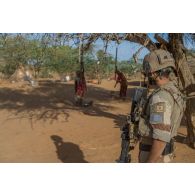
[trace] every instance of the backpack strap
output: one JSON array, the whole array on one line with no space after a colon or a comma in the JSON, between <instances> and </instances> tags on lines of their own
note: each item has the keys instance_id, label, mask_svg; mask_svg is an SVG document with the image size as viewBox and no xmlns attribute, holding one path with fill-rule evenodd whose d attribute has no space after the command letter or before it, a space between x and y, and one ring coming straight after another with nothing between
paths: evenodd
<instances>
[{"instance_id":1,"label":"backpack strap","mask_svg":"<svg viewBox=\"0 0 195 195\"><path fill-rule=\"evenodd\" d=\"M184 110L183 106L182 108L181 106L176 99L173 94L174 94L174 92L167 88L163 87L161 89L169 93L170 95L173 99L174 103L175 103L179 106L181 114ZM181 96L179 94L176 95ZM175 94L176 94L176 93L175 92Z\"/></svg>"}]
</instances>

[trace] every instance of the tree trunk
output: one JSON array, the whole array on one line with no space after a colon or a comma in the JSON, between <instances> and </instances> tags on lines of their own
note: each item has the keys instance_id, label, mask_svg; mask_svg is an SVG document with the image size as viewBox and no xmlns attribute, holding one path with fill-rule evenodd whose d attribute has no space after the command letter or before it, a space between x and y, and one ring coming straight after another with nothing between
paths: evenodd
<instances>
[{"instance_id":1,"label":"tree trunk","mask_svg":"<svg viewBox=\"0 0 195 195\"><path fill-rule=\"evenodd\" d=\"M184 92L188 95L195 91L195 83L193 75L192 75L188 64L184 46L183 41L183 34L177 34L179 33L175 34L169 34L170 41L169 44L170 48L169 49L173 56L176 62L177 69L179 76L181 80L180 85ZM186 103L186 109L185 114L187 126L188 140L190 145L194 148L195 148L195 105L195 99L191 98L193 99L188 99Z\"/></svg>"},{"instance_id":2,"label":"tree trunk","mask_svg":"<svg viewBox=\"0 0 195 195\"><path fill-rule=\"evenodd\" d=\"M80 69L84 74L84 61L83 60L84 54L83 39L83 34L81 34L79 38L80 39L79 48L79 59Z\"/></svg>"},{"instance_id":3,"label":"tree trunk","mask_svg":"<svg viewBox=\"0 0 195 195\"><path fill-rule=\"evenodd\" d=\"M190 93L195 92L195 80L190 70L186 57L185 50L183 42L183 34L176 33L173 33L169 34L169 42L167 42L162 39L157 37L157 39L162 46L163 43L165 47L162 49L166 49L171 53L172 53L176 63L178 75L180 79L179 85L184 91L187 95L192 94ZM109 40L116 41L120 40L138 43L144 46L150 51L154 50L158 48L156 43L153 42L147 35L148 34L140 33L128 33L127 35L126 33L122 39L119 35L114 34L110 36L109 35ZM195 146L195 99L188 99L185 113L187 125L187 130L188 134L189 142L194 148ZM95 34L94 37L90 37L90 42L88 45L98 38L101 38L101 34ZM105 39L103 36L103 40L107 40L107 36Z\"/></svg>"},{"instance_id":4,"label":"tree trunk","mask_svg":"<svg viewBox=\"0 0 195 195\"><path fill-rule=\"evenodd\" d=\"M144 48L144 46L140 47L135 53L134 55L133 53L133 58L136 65L138 62L138 57L140 53Z\"/></svg>"},{"instance_id":5,"label":"tree trunk","mask_svg":"<svg viewBox=\"0 0 195 195\"><path fill-rule=\"evenodd\" d=\"M96 79L97 77L98 84L101 84L100 69L100 61L98 61L96 67Z\"/></svg>"}]
</instances>

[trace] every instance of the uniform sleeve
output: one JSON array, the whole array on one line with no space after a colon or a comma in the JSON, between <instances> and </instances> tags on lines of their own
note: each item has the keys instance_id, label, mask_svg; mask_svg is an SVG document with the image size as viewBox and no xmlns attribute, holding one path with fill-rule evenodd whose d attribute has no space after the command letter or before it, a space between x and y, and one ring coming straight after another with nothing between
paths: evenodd
<instances>
[{"instance_id":1,"label":"uniform sleeve","mask_svg":"<svg viewBox=\"0 0 195 195\"><path fill-rule=\"evenodd\" d=\"M158 93L153 96L150 103L150 117L149 121L152 128L152 135L153 139L157 139L166 142L170 142L171 138L171 124L172 102L170 101L169 94L168 95L165 91L164 93L160 92L162 93Z\"/></svg>"}]
</instances>

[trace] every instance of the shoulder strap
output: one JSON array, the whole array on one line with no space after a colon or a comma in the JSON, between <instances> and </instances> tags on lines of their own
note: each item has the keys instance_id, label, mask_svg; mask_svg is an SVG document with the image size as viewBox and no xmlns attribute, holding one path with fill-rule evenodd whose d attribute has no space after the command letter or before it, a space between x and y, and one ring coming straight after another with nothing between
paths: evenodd
<instances>
[{"instance_id":1,"label":"shoulder strap","mask_svg":"<svg viewBox=\"0 0 195 195\"><path fill-rule=\"evenodd\" d=\"M182 113L184 110L184 108L181 108L181 106L178 102L174 96L172 91L167 88L163 87L161 89L169 93L170 95L173 99L174 103L176 103L179 107Z\"/></svg>"}]
</instances>

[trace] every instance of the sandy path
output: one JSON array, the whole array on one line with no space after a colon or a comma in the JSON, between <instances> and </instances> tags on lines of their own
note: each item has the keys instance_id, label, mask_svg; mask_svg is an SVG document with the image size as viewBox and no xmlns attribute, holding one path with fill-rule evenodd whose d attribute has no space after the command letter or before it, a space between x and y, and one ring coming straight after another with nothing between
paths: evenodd
<instances>
[{"instance_id":1,"label":"sandy path","mask_svg":"<svg viewBox=\"0 0 195 195\"><path fill-rule=\"evenodd\" d=\"M0 90L0 118L1 122L0 135L0 162L115 162L119 155L120 151L120 133L119 128L125 120L125 115L129 112L130 102L130 98L124 102L113 97L111 94L117 94L118 88L113 89L114 81L108 81L104 80L100 86L89 83L87 98L94 100L94 106L86 108L78 108L73 105L73 83L64 83L41 80L39 87L33 88L21 86L17 84L1 83ZM185 127L182 127L176 145L177 148L175 162L195 162L195 151L183 143L186 132ZM133 162L137 162L137 155L138 151L137 148L133 152ZM129 85L128 92L128 98L132 95L133 88ZM129 84L138 84L131 81Z\"/></svg>"}]
</instances>

